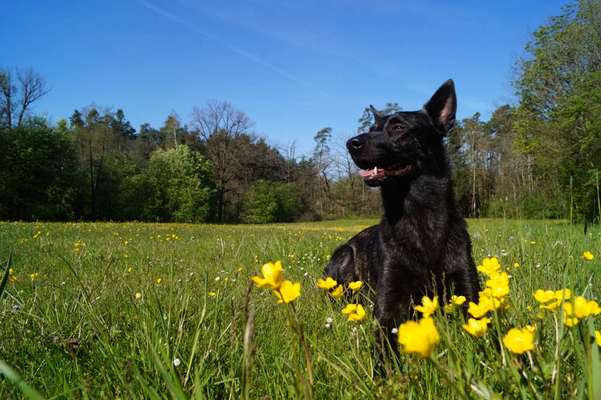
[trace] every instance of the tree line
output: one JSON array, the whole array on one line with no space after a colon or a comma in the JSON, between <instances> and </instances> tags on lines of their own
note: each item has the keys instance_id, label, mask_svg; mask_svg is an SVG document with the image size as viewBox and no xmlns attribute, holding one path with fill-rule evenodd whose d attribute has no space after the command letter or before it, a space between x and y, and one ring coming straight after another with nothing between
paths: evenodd
<instances>
[{"instance_id":1,"label":"tree line","mask_svg":"<svg viewBox=\"0 0 601 400\"><path fill-rule=\"evenodd\" d=\"M249 116L226 101L213 101L193 109L187 122L172 112L158 129L145 122L135 130L122 111L89 106L75 110L70 117L53 124L31 112L32 104L48 92L44 79L33 70L0 69L0 220L117 220L261 223L355 216L374 216L380 214L379 193L364 186L344 146L343 134L336 136L327 126L314 133L315 148L311 154L296 156L294 145L278 149L253 133L253 123ZM525 47L524 56L516 61L514 84L517 102L497 107L487 121L478 113L457 123L447 140L458 202L467 217L565 218L598 222L601 211L599 187L601 167L601 0L581 0L566 5L559 14L537 29ZM373 121L367 106L357 120L357 132L364 132ZM382 106L387 114L401 110L393 101Z\"/></svg>"},{"instance_id":2,"label":"tree line","mask_svg":"<svg viewBox=\"0 0 601 400\"><path fill-rule=\"evenodd\" d=\"M40 93L46 93L46 86L41 76L32 71L11 73L6 70L0 72L0 87L10 87L11 98L3 94L0 111L0 220L117 220L201 222L240 222L259 223L319 219L324 217L375 214L377 210L377 196L364 190L362 195L344 192L341 181L331 177L334 162L328 143L331 137L331 128L317 134L315 155L296 157L293 144L286 149L277 149L252 133L253 123L247 115L227 102L212 101L192 110L190 120L185 125L177 114L171 113L158 129L145 122L136 131L127 119L123 110L100 109L93 106L75 110L70 117L51 124L45 119L31 114L22 98L30 84L25 80L12 78L24 76L37 81ZM347 176L357 188L361 187L354 171ZM342 197L358 198L347 202ZM375 205L373 213L366 209Z\"/></svg>"}]
</instances>

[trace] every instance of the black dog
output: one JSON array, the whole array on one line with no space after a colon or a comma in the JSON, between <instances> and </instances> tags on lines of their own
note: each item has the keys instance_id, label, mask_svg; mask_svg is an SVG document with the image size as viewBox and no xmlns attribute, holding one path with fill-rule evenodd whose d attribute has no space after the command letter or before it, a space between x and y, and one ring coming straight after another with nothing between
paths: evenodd
<instances>
[{"instance_id":1,"label":"black dog","mask_svg":"<svg viewBox=\"0 0 601 400\"><path fill-rule=\"evenodd\" d=\"M380 224L364 230L335 250L324 273L342 283L358 280L366 281L375 291L375 304L374 313L381 327L379 336L382 344L387 339L394 347L396 342L391 332L394 327L411 316L413 303L420 303L422 295L438 295L441 302L452 292L475 302L479 291L478 279L471 253L471 244L464 220L456 206L449 163L443 139L455 123L456 98L453 80L448 80L436 92L421 111L401 112L386 116L371 107L376 123L366 132L348 140L347 147L366 184L380 187L384 211Z\"/></svg>"}]
</instances>

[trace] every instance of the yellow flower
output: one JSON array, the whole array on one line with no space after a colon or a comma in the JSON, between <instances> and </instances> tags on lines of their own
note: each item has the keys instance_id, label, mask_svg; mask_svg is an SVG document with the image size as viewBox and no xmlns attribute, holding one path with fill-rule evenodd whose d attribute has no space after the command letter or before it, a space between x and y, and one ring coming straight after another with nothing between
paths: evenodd
<instances>
[{"instance_id":1,"label":"yellow flower","mask_svg":"<svg viewBox=\"0 0 601 400\"><path fill-rule=\"evenodd\" d=\"M432 299L426 296L422 296L422 304L415 306L416 310L422 313L424 319L425 318L430 317L438 308L439 304L438 303L438 296L436 296Z\"/></svg>"},{"instance_id":2,"label":"yellow flower","mask_svg":"<svg viewBox=\"0 0 601 400\"><path fill-rule=\"evenodd\" d=\"M497 258L496 257L488 258L489 257L482 259L482 264L477 266L477 270L482 273L488 276L491 276L495 274L500 268L500 264Z\"/></svg>"},{"instance_id":3,"label":"yellow flower","mask_svg":"<svg viewBox=\"0 0 601 400\"><path fill-rule=\"evenodd\" d=\"M496 272L491 278L486 281L486 286L491 289L491 295L496 298L501 298L507 296L509 293L509 275L505 272Z\"/></svg>"},{"instance_id":4,"label":"yellow flower","mask_svg":"<svg viewBox=\"0 0 601 400\"><path fill-rule=\"evenodd\" d=\"M329 276L324 279L320 278L317 282L317 287L325 290L329 290L333 288L338 284L336 280Z\"/></svg>"},{"instance_id":5,"label":"yellow flower","mask_svg":"<svg viewBox=\"0 0 601 400\"><path fill-rule=\"evenodd\" d=\"M342 313L347 316L348 321L356 322L360 322L365 318L366 314L364 307L360 304L349 304L343 308Z\"/></svg>"},{"instance_id":6,"label":"yellow flower","mask_svg":"<svg viewBox=\"0 0 601 400\"><path fill-rule=\"evenodd\" d=\"M301 287L300 283L294 283L288 280L284 280L280 285L279 289L273 291L278 299L278 303L289 303L295 300L300 296L301 292Z\"/></svg>"},{"instance_id":7,"label":"yellow flower","mask_svg":"<svg viewBox=\"0 0 601 400\"><path fill-rule=\"evenodd\" d=\"M161 277L157 277L156 279L155 277L155 283L158 285L162 283L162 279Z\"/></svg>"},{"instance_id":8,"label":"yellow flower","mask_svg":"<svg viewBox=\"0 0 601 400\"><path fill-rule=\"evenodd\" d=\"M16 270L12 268L9 268L9 282L12 284L16 283L17 279L16 272Z\"/></svg>"},{"instance_id":9,"label":"yellow flower","mask_svg":"<svg viewBox=\"0 0 601 400\"><path fill-rule=\"evenodd\" d=\"M78 240L74 242L74 252L78 257L81 253L83 244L81 240Z\"/></svg>"},{"instance_id":10,"label":"yellow flower","mask_svg":"<svg viewBox=\"0 0 601 400\"><path fill-rule=\"evenodd\" d=\"M135 294L135 298L136 300L140 300L142 298L142 294L140 292L136 292Z\"/></svg>"},{"instance_id":11,"label":"yellow flower","mask_svg":"<svg viewBox=\"0 0 601 400\"><path fill-rule=\"evenodd\" d=\"M540 308L552 311L556 310L560 307L564 300L571 298L571 291L568 289L564 289L555 291L538 289L534 294L535 299L540 303Z\"/></svg>"},{"instance_id":12,"label":"yellow flower","mask_svg":"<svg viewBox=\"0 0 601 400\"><path fill-rule=\"evenodd\" d=\"M520 264L518 262L514 262L513 267L516 269L520 267Z\"/></svg>"},{"instance_id":13,"label":"yellow flower","mask_svg":"<svg viewBox=\"0 0 601 400\"><path fill-rule=\"evenodd\" d=\"M469 318L468 323L463 325L463 329L473 336L478 337L482 337L486 332L488 328L488 324L492 321L487 317L479 319Z\"/></svg>"},{"instance_id":14,"label":"yellow flower","mask_svg":"<svg viewBox=\"0 0 601 400\"><path fill-rule=\"evenodd\" d=\"M473 317L478 319L482 317L492 310L492 302L488 301L483 301L482 300L476 303L470 301L468 307L468 313Z\"/></svg>"},{"instance_id":15,"label":"yellow flower","mask_svg":"<svg viewBox=\"0 0 601 400\"><path fill-rule=\"evenodd\" d=\"M601 347L601 332L596 330L595 333L595 340L597 345Z\"/></svg>"},{"instance_id":16,"label":"yellow flower","mask_svg":"<svg viewBox=\"0 0 601 400\"><path fill-rule=\"evenodd\" d=\"M397 335L399 344L401 345L403 352L417 354L421 357L426 358L430 356L435 345L440 341L440 337L432 318L428 317L427 318L423 318L419 321L408 321L400 325Z\"/></svg>"},{"instance_id":17,"label":"yellow flower","mask_svg":"<svg viewBox=\"0 0 601 400\"><path fill-rule=\"evenodd\" d=\"M343 287L342 285L338 285L333 291L329 292L329 293L333 298L338 299L342 297L343 293Z\"/></svg>"},{"instance_id":18,"label":"yellow flower","mask_svg":"<svg viewBox=\"0 0 601 400\"><path fill-rule=\"evenodd\" d=\"M555 291L555 295L556 299L561 301L563 300L570 299L571 297L571 290L569 289L562 289L564 290L559 290Z\"/></svg>"},{"instance_id":19,"label":"yellow flower","mask_svg":"<svg viewBox=\"0 0 601 400\"><path fill-rule=\"evenodd\" d=\"M590 261L594 260L594 256L592 252L588 251L584 251L586 252L583 252L582 257L585 261Z\"/></svg>"},{"instance_id":20,"label":"yellow flower","mask_svg":"<svg viewBox=\"0 0 601 400\"><path fill-rule=\"evenodd\" d=\"M539 289L534 293L534 297L537 302L542 303L547 303L553 300L555 300L555 292L551 290L545 290Z\"/></svg>"},{"instance_id":21,"label":"yellow flower","mask_svg":"<svg viewBox=\"0 0 601 400\"><path fill-rule=\"evenodd\" d=\"M214 291L210 291L206 294L210 297L214 297L218 294Z\"/></svg>"},{"instance_id":22,"label":"yellow flower","mask_svg":"<svg viewBox=\"0 0 601 400\"><path fill-rule=\"evenodd\" d=\"M465 303L466 299L466 297L461 295L460 296L452 295L451 299L451 303L455 305L461 305Z\"/></svg>"},{"instance_id":23,"label":"yellow flower","mask_svg":"<svg viewBox=\"0 0 601 400\"><path fill-rule=\"evenodd\" d=\"M535 330L531 327L527 327L522 329L517 328L513 328L509 330L507 334L502 338L503 343L507 349L513 353L518 354L523 354L523 353L534 349L534 342Z\"/></svg>"},{"instance_id":24,"label":"yellow flower","mask_svg":"<svg viewBox=\"0 0 601 400\"><path fill-rule=\"evenodd\" d=\"M566 326L571 327L572 327L578 324L579 320L579 319L574 316L574 308L572 303L564 303L563 306L563 321Z\"/></svg>"},{"instance_id":25,"label":"yellow flower","mask_svg":"<svg viewBox=\"0 0 601 400\"><path fill-rule=\"evenodd\" d=\"M358 291L363 287L364 283L363 281L353 281L355 282L351 282L348 284L348 288L352 290L353 292L357 292Z\"/></svg>"},{"instance_id":26,"label":"yellow flower","mask_svg":"<svg viewBox=\"0 0 601 400\"><path fill-rule=\"evenodd\" d=\"M576 318L581 319L591 316L598 315L601 313L601 309L598 304L598 303L593 300L588 301L588 300L581 296L574 297L573 306L573 313Z\"/></svg>"},{"instance_id":27,"label":"yellow flower","mask_svg":"<svg viewBox=\"0 0 601 400\"><path fill-rule=\"evenodd\" d=\"M261 272L264 277L257 276L253 276L252 279L256 286L260 288L265 288L278 289L282 283L283 277L283 270L282 265L280 261L276 261L275 263L268 263L264 264L261 268Z\"/></svg>"},{"instance_id":28,"label":"yellow flower","mask_svg":"<svg viewBox=\"0 0 601 400\"><path fill-rule=\"evenodd\" d=\"M38 279L39 273L35 272L30 274L29 275L29 276L32 282Z\"/></svg>"}]
</instances>

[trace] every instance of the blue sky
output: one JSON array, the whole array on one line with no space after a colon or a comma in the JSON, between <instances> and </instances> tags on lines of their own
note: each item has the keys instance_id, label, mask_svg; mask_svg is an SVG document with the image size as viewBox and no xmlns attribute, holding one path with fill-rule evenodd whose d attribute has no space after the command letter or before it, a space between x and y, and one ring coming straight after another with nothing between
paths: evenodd
<instances>
[{"instance_id":1,"label":"blue sky","mask_svg":"<svg viewBox=\"0 0 601 400\"><path fill-rule=\"evenodd\" d=\"M486 118L495 107L514 100L511 82L515 64L532 32L551 16L559 13L565 1L450 1L328 0L315 1L251 0L243 1L151 0L94 1L22 0L5 3L0 18L0 67L32 67L43 75L52 91L35 106L35 112L47 115L54 121L69 116L74 109L93 104L102 107L122 108L136 129L143 121L159 127L172 110L185 122L189 121L192 107L205 105L208 100L227 100L249 115L255 123L254 131L279 147L285 147L294 141L300 154L311 152L314 132L329 125L338 138L352 136L363 107L369 104L381 106L388 101L397 101L405 110L418 109L447 77L455 79L459 101L458 117L468 117L479 110Z\"/></svg>"}]
</instances>

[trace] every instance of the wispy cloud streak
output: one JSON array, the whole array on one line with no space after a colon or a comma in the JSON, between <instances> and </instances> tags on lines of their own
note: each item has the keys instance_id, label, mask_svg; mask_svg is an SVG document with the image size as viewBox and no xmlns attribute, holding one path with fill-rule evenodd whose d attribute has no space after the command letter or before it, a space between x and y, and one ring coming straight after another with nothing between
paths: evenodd
<instances>
[{"instance_id":1,"label":"wispy cloud streak","mask_svg":"<svg viewBox=\"0 0 601 400\"><path fill-rule=\"evenodd\" d=\"M259 56L236 46L216 36L208 34L205 32L199 29L193 24L187 21L181 17L170 12L146 0L136 0L142 5L153 12L170 20L205 38L206 39L217 43L238 55L266 68L279 75L291 81L304 86L312 86L308 83L298 78L279 67L265 60Z\"/></svg>"}]
</instances>

